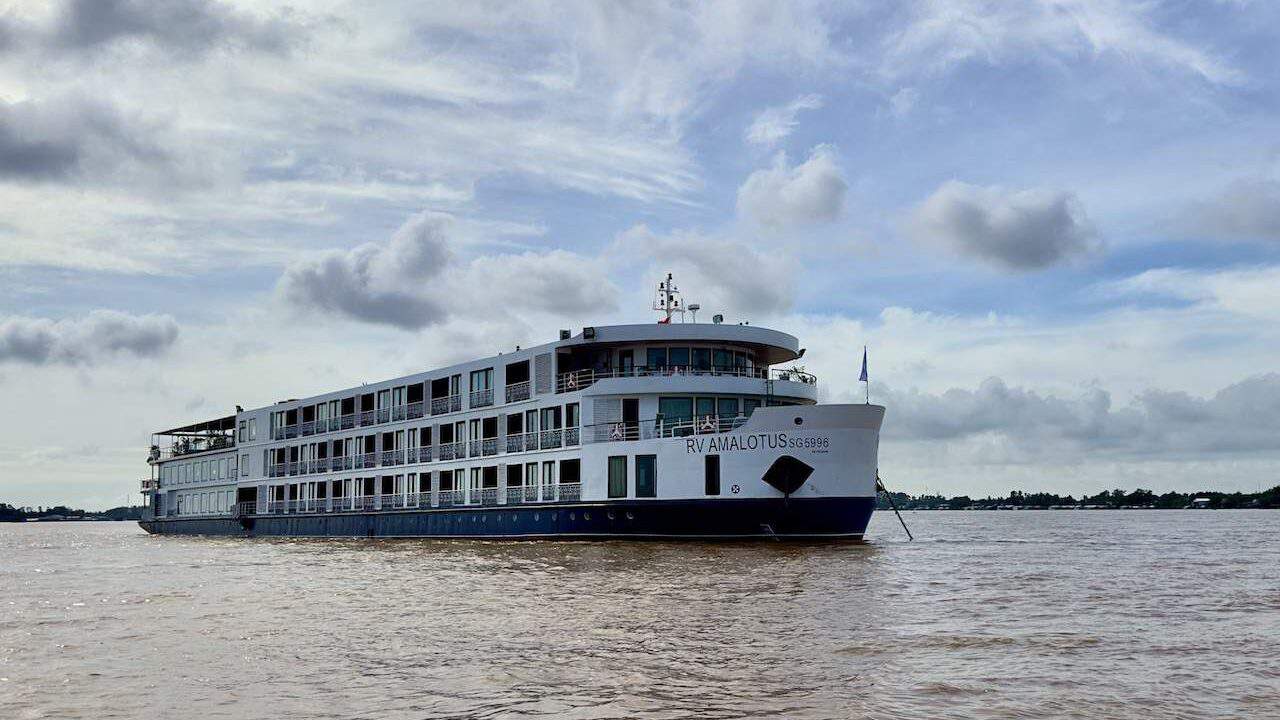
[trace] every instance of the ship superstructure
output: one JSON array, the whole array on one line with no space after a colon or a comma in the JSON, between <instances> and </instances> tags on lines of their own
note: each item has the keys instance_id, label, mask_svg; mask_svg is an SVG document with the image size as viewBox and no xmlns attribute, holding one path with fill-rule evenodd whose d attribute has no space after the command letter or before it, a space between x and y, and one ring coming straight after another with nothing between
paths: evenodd
<instances>
[{"instance_id":1,"label":"ship superstructure","mask_svg":"<svg viewBox=\"0 0 1280 720\"><path fill-rule=\"evenodd\" d=\"M817 379L792 365L803 353L795 336L747 324L671 322L682 310L669 276L660 291L662 317L659 323L588 327L550 343L407 376L271 405L155 433L144 490L149 509L142 526L152 533L408 537L459 536L512 537L861 537L874 505L876 456L883 408L875 405L817 405Z\"/></svg>"}]
</instances>

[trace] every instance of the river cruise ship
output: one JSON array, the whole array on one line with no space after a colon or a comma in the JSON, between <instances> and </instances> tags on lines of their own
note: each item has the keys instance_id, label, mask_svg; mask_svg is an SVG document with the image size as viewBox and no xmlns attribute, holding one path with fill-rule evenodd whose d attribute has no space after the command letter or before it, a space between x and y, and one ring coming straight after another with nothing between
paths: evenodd
<instances>
[{"instance_id":1,"label":"river cruise ship","mask_svg":"<svg viewBox=\"0 0 1280 720\"><path fill-rule=\"evenodd\" d=\"M658 323L587 327L546 344L412 375L248 410L155 433L142 486L146 507L141 526L150 533L264 536L558 538L862 538L875 504L878 440L884 407L868 404L818 404L817 379L794 364L805 353L795 336L746 324L686 322L670 276L659 288Z\"/></svg>"}]
</instances>

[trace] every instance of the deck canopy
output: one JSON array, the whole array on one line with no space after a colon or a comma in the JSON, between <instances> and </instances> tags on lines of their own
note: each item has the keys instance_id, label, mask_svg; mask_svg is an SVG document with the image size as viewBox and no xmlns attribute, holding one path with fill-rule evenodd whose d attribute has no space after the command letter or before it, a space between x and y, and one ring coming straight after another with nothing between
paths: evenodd
<instances>
[{"instance_id":1,"label":"deck canopy","mask_svg":"<svg viewBox=\"0 0 1280 720\"><path fill-rule=\"evenodd\" d=\"M234 430L236 423L236 415L205 421L154 433L157 436L186 437L201 437L226 433Z\"/></svg>"}]
</instances>

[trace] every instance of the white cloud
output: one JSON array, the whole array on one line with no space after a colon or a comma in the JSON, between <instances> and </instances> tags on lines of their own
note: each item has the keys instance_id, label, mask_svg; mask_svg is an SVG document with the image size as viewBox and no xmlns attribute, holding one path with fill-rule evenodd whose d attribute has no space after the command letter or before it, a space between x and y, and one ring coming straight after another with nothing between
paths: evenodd
<instances>
[{"instance_id":1,"label":"white cloud","mask_svg":"<svg viewBox=\"0 0 1280 720\"><path fill-rule=\"evenodd\" d=\"M673 273L685 295L685 303L699 303L707 317L715 313L723 313L730 319L758 320L764 317L775 317L790 310L794 302L796 285L802 269L797 259L777 250L762 250L739 240L684 231L661 235L653 233L647 226L639 225L617 235L609 252L616 266L634 268L637 261L647 261L646 283Z\"/></svg>"},{"instance_id":2,"label":"white cloud","mask_svg":"<svg viewBox=\"0 0 1280 720\"><path fill-rule=\"evenodd\" d=\"M166 315L149 315L139 316L108 310L96 310L80 318L55 320L43 318L11 317L0 319L0 362L11 362L35 365L60 365L87 366L119 356L154 357L164 354L177 340L180 330L173 318Z\"/></svg>"},{"instance_id":3,"label":"white cloud","mask_svg":"<svg viewBox=\"0 0 1280 720\"><path fill-rule=\"evenodd\" d=\"M1078 199L1070 192L1046 189L1011 190L999 187L980 187L957 181L948 181L912 211L905 225L906 233L920 244L946 247L957 254L975 258L1003 268L1018 270L1035 270L1083 256L1096 249L1097 234Z\"/></svg>"},{"instance_id":4,"label":"white cloud","mask_svg":"<svg viewBox=\"0 0 1280 720\"><path fill-rule=\"evenodd\" d=\"M895 117L901 118L911 113L920 98L920 92L912 87L902 87L891 96L889 101L890 111Z\"/></svg>"},{"instance_id":5,"label":"white cloud","mask_svg":"<svg viewBox=\"0 0 1280 720\"><path fill-rule=\"evenodd\" d=\"M1088 388L1074 397L1061 398L1010 385L998 378L988 378L975 389L952 388L941 393L901 392L881 387L882 400L894 410L885 430L888 440L954 441L972 438L998 439L1004 458L1027 462L1057 461L1084 453L1131 458L1152 455L1168 458L1214 454L1280 451L1280 436L1270 430L1280 423L1280 373L1250 377L1221 389L1206 399L1183 392L1148 388L1134 397L1127 406L1115 407L1110 393L1098 387Z\"/></svg>"},{"instance_id":6,"label":"white cloud","mask_svg":"<svg viewBox=\"0 0 1280 720\"><path fill-rule=\"evenodd\" d=\"M563 250L477 256L465 261L456 258L457 224L447 216L424 212L410 218L385 244L369 243L347 251L328 251L290 263L277 283L277 293L284 304L297 312L317 316L334 312L349 320L409 330L420 330L455 317L474 319L493 313L522 317L540 313L568 315L610 311L615 307L616 291L600 261Z\"/></svg>"},{"instance_id":7,"label":"white cloud","mask_svg":"<svg viewBox=\"0 0 1280 720\"><path fill-rule=\"evenodd\" d=\"M1243 74L1223 60L1202 49L1156 29L1151 13L1158 3L1135 3L1124 0L1028 0L1024 2L990 2L986 0L923 0L911 6L907 23L885 36L878 53L880 72L890 78L912 73L940 73L966 62L974 61L997 65L1031 58L1057 62L1067 59L1106 57L1186 72L1214 84L1238 84Z\"/></svg>"},{"instance_id":8,"label":"white cloud","mask_svg":"<svg viewBox=\"0 0 1280 720\"><path fill-rule=\"evenodd\" d=\"M816 94L807 94L799 97L786 105L767 108L758 113L744 134L745 141L750 144L772 146L792 133L798 122L796 117L801 111L821 108L823 103L821 96Z\"/></svg>"},{"instance_id":9,"label":"white cloud","mask_svg":"<svg viewBox=\"0 0 1280 720\"><path fill-rule=\"evenodd\" d=\"M1253 240L1258 241L1280 241L1280 182L1258 179L1238 180L1230 185L1211 201L1199 204L1191 213L1190 224L1193 230L1215 239Z\"/></svg>"},{"instance_id":10,"label":"white cloud","mask_svg":"<svg viewBox=\"0 0 1280 720\"><path fill-rule=\"evenodd\" d=\"M739 214L748 217L767 227L782 228L832 221L838 218L843 209L847 186L834 146L820 145L813 149L805 162L793 167L789 166L785 154L778 153L771 167L753 172L738 190L737 209Z\"/></svg>"}]
</instances>

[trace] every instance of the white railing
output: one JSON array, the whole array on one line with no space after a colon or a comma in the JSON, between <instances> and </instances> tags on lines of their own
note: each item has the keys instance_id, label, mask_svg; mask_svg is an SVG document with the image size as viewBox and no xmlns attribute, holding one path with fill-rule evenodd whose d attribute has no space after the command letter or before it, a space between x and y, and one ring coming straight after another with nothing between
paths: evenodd
<instances>
[{"instance_id":1,"label":"white railing","mask_svg":"<svg viewBox=\"0 0 1280 720\"><path fill-rule=\"evenodd\" d=\"M465 500L465 491L461 490L440 490L435 493L433 505L439 507L448 507L463 504Z\"/></svg>"},{"instance_id":2,"label":"white railing","mask_svg":"<svg viewBox=\"0 0 1280 720\"><path fill-rule=\"evenodd\" d=\"M542 449L549 449L561 447L563 437L561 429L550 429L541 431L539 443Z\"/></svg>"},{"instance_id":3,"label":"white railing","mask_svg":"<svg viewBox=\"0 0 1280 720\"><path fill-rule=\"evenodd\" d=\"M487 389L475 390L471 391L469 399L469 408L475 408L489 406L493 405L494 401L494 396L492 387Z\"/></svg>"},{"instance_id":4,"label":"white railing","mask_svg":"<svg viewBox=\"0 0 1280 720\"><path fill-rule=\"evenodd\" d=\"M510 403L526 400L531 397L531 383L528 381L521 382L507 385L505 389L505 402Z\"/></svg>"},{"instance_id":5,"label":"white railing","mask_svg":"<svg viewBox=\"0 0 1280 720\"><path fill-rule=\"evenodd\" d=\"M452 395L447 397L433 398L431 402L431 414L436 415L459 411L461 410L461 395Z\"/></svg>"},{"instance_id":6,"label":"white railing","mask_svg":"<svg viewBox=\"0 0 1280 720\"><path fill-rule=\"evenodd\" d=\"M631 441L730 432L744 425L749 418L744 413L732 416L708 415L700 415L689 418L685 417L668 420L658 419L633 422L620 422L602 423L586 426L583 441L590 443Z\"/></svg>"},{"instance_id":7,"label":"white railing","mask_svg":"<svg viewBox=\"0 0 1280 720\"><path fill-rule=\"evenodd\" d=\"M770 375L766 368L760 367L679 365L657 367L635 366L628 368L592 369L573 371L562 373L557 376L556 391L560 393L582 390L601 380L617 378L651 377L710 376L767 379ZM790 373L791 377L777 379L807 378L806 382L816 383L816 378L799 370L783 371L779 369L778 373Z\"/></svg>"},{"instance_id":8,"label":"white railing","mask_svg":"<svg viewBox=\"0 0 1280 720\"><path fill-rule=\"evenodd\" d=\"M416 419L421 419L424 415L424 403L420 401L417 402L409 403L407 407L407 419L411 420Z\"/></svg>"}]
</instances>

